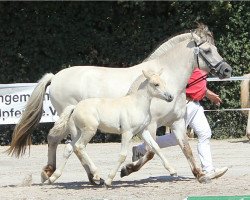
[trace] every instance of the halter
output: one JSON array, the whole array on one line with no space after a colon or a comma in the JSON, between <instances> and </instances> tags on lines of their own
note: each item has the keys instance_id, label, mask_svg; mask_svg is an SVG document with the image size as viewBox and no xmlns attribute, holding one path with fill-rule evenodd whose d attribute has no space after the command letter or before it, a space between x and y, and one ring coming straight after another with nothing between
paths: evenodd
<instances>
[{"instance_id":1,"label":"halter","mask_svg":"<svg viewBox=\"0 0 250 200\"><path fill-rule=\"evenodd\" d=\"M195 48L194 46L194 53L196 56L198 68L200 69L199 62L199 54L208 66L210 68L210 72L208 73L214 74L218 72L220 68L219 66L224 62L226 62L223 59L215 65L213 66L208 60L202 49L200 49L200 46L206 42L202 42L199 44L198 45L194 39ZM186 88L190 87L198 83L207 78L207 74L206 74L202 76L197 79L186 85Z\"/></svg>"},{"instance_id":2,"label":"halter","mask_svg":"<svg viewBox=\"0 0 250 200\"><path fill-rule=\"evenodd\" d=\"M225 62L223 59L215 65L212 65L206 57L205 53L204 52L200 47L201 45L205 43L206 42L202 42L199 44L198 45L194 39L195 48L194 46L194 53L197 57L196 56L197 60L198 67L200 70L199 61L199 55L200 55L210 69L210 73L213 74L217 73L220 69L221 64Z\"/></svg>"}]
</instances>

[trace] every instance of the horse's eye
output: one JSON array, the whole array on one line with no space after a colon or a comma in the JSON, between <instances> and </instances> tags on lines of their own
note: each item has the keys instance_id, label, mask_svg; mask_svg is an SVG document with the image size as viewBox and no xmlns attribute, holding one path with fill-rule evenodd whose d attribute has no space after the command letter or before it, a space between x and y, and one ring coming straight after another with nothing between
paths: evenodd
<instances>
[{"instance_id":1,"label":"horse's eye","mask_svg":"<svg viewBox=\"0 0 250 200\"><path fill-rule=\"evenodd\" d=\"M159 84L154 84L156 88L157 86L158 88Z\"/></svg>"},{"instance_id":2,"label":"horse's eye","mask_svg":"<svg viewBox=\"0 0 250 200\"><path fill-rule=\"evenodd\" d=\"M202 50L206 53L210 53L211 52L211 48L207 48Z\"/></svg>"}]
</instances>

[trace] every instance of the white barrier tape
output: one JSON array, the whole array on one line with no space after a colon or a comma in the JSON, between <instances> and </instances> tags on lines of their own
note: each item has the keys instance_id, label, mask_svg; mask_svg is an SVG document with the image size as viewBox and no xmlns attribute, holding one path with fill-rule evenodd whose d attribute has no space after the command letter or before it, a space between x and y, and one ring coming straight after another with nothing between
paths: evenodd
<instances>
[{"instance_id":1,"label":"white barrier tape","mask_svg":"<svg viewBox=\"0 0 250 200\"><path fill-rule=\"evenodd\" d=\"M245 77L241 76L235 76L237 77L233 77L222 79L220 79L216 77L217 78L207 78L207 81L213 82L214 81L233 81L246 80L250 80L250 78Z\"/></svg>"},{"instance_id":2,"label":"white barrier tape","mask_svg":"<svg viewBox=\"0 0 250 200\"><path fill-rule=\"evenodd\" d=\"M212 112L219 111L217 112L226 111L250 111L250 108L239 108L237 109L222 109L208 110L203 110L206 112Z\"/></svg>"}]
</instances>

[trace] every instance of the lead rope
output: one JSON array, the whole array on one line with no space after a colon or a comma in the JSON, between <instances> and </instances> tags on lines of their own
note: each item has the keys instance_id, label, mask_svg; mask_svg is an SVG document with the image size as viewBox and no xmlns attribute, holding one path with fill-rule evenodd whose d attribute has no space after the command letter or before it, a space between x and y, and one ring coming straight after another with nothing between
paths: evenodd
<instances>
[{"instance_id":1,"label":"lead rope","mask_svg":"<svg viewBox=\"0 0 250 200\"><path fill-rule=\"evenodd\" d=\"M206 74L202 76L197 79L186 85L186 88L188 88L202 81L203 79L204 81L207 77L207 74Z\"/></svg>"}]
</instances>

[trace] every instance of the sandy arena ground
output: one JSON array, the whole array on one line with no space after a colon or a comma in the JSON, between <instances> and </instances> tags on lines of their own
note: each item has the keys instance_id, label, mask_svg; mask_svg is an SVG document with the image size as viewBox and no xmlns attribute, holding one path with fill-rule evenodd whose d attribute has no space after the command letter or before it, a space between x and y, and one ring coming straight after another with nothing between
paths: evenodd
<instances>
[{"instance_id":1,"label":"sandy arena ground","mask_svg":"<svg viewBox=\"0 0 250 200\"><path fill-rule=\"evenodd\" d=\"M1 153L0 162L0 179L0 200L12 200L17 199L28 200L32 199L37 200L42 199L49 200L62 199L78 200L82 199L93 200L122 200L135 199L152 200L156 199L177 200L181 200L191 196L201 196L214 195L218 196L229 195L250 195L250 144L245 138L237 140L224 140L220 141L212 140L211 143L214 163L216 167L228 166L229 170L223 177L214 180L208 184L200 184L194 178L187 162L179 147L178 146L165 149L162 150L171 163L176 167L179 177L174 179L169 176L169 174L162 165L159 158L156 157L138 172L130 175L121 179L118 173L114 180L112 189L107 189L103 187L90 185L84 170L80 163L74 155L70 158L66 166L63 174L53 185L41 184L40 179L40 173L42 168L47 162L47 145L31 146L30 156L27 155L19 159L10 157ZM100 167L102 177L105 179L109 171L117 160L120 147L120 143L108 143L104 144L88 144L88 150L89 154L97 166ZM21 186L25 177L32 175L32 182L31 186ZM191 140L190 142L197 161L196 140ZM64 145L60 145L58 149L58 158L61 158ZM125 163L130 162L132 153L130 151ZM0 147L0 153L8 148L6 147Z\"/></svg>"}]
</instances>

